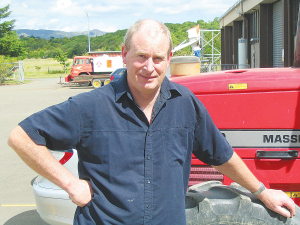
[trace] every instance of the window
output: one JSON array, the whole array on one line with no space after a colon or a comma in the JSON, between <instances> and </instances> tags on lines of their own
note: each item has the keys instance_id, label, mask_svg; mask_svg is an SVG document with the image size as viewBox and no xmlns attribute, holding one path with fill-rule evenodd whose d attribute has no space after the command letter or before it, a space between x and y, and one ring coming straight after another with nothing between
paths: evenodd
<instances>
[{"instance_id":1,"label":"window","mask_svg":"<svg viewBox=\"0 0 300 225\"><path fill-rule=\"evenodd\" d=\"M75 59L74 67L75 66L76 66L80 64L84 64L84 59Z\"/></svg>"}]
</instances>

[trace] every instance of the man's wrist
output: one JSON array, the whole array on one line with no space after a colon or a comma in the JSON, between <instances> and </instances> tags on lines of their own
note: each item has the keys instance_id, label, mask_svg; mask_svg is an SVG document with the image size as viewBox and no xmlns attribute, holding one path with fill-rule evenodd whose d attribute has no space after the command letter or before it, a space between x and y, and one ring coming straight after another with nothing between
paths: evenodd
<instances>
[{"instance_id":1,"label":"man's wrist","mask_svg":"<svg viewBox=\"0 0 300 225\"><path fill-rule=\"evenodd\" d=\"M266 189L263 183L261 181L260 184L260 188L256 191L251 193L255 196L258 196L260 194Z\"/></svg>"}]
</instances>

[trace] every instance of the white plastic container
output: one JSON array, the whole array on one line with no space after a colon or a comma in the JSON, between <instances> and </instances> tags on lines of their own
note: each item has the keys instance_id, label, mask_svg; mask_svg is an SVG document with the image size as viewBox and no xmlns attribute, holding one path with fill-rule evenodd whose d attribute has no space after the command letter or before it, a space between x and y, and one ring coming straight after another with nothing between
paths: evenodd
<instances>
[{"instance_id":1,"label":"white plastic container","mask_svg":"<svg viewBox=\"0 0 300 225\"><path fill-rule=\"evenodd\" d=\"M199 58L195 56L176 56L171 59L170 66L170 72L171 76L182 76L195 74L199 74L200 72L201 63L200 62L200 58Z\"/></svg>"}]
</instances>

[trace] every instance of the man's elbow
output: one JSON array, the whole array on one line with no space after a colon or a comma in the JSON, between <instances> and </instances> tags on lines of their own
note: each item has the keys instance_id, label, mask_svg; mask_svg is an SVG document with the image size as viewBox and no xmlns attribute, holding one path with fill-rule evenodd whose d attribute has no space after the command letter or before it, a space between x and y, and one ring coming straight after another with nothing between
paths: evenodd
<instances>
[{"instance_id":1,"label":"man's elbow","mask_svg":"<svg viewBox=\"0 0 300 225\"><path fill-rule=\"evenodd\" d=\"M8 141L7 142L9 146L15 150L18 145L19 142L21 142L22 136L22 132L25 133L23 129L19 126L18 126L14 128L11 132L8 138Z\"/></svg>"}]
</instances>

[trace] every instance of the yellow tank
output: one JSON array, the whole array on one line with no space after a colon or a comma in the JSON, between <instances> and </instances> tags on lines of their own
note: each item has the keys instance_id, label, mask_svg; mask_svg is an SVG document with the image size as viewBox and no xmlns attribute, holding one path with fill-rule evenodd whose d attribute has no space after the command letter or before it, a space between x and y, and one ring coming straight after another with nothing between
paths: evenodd
<instances>
[{"instance_id":1,"label":"yellow tank","mask_svg":"<svg viewBox=\"0 0 300 225\"><path fill-rule=\"evenodd\" d=\"M170 64L170 72L171 76L182 76L195 74L199 74L201 65L200 58L195 56L176 56L172 58Z\"/></svg>"}]
</instances>

